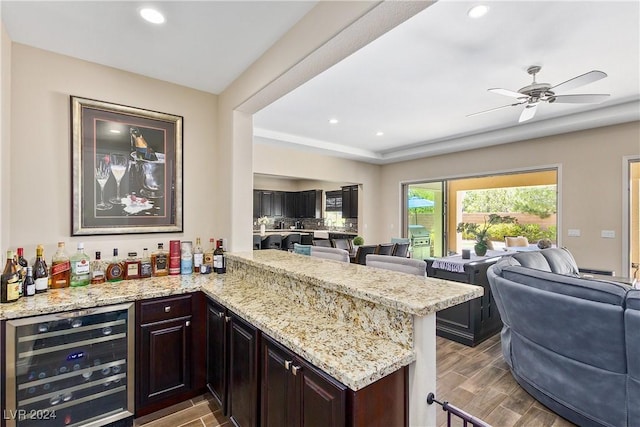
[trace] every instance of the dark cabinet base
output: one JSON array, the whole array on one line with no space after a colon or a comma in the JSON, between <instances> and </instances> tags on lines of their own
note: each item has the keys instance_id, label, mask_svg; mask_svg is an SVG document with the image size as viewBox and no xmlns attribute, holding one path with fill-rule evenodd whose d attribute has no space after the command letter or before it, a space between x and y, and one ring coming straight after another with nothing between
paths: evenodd
<instances>
[{"instance_id":1,"label":"dark cabinet base","mask_svg":"<svg viewBox=\"0 0 640 427\"><path fill-rule=\"evenodd\" d=\"M496 262L497 257L464 265L465 273L452 272L445 270L433 268L434 259L427 259L427 276L465 283L483 287L484 291L483 296L463 303L438 312L436 316L436 335L473 347L500 331L503 325L493 297L487 277L487 269Z\"/></svg>"}]
</instances>

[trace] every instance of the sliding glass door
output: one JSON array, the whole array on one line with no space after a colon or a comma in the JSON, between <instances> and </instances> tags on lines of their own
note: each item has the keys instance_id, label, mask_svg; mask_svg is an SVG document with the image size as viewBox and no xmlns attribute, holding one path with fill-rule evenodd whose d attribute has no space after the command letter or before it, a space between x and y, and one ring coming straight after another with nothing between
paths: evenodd
<instances>
[{"instance_id":1,"label":"sliding glass door","mask_svg":"<svg viewBox=\"0 0 640 427\"><path fill-rule=\"evenodd\" d=\"M405 236L411 239L411 258L422 259L430 257L440 257L444 255L445 248L444 243L446 239L444 223L446 200L445 181L436 181L404 185L404 191L405 209L404 222Z\"/></svg>"}]
</instances>

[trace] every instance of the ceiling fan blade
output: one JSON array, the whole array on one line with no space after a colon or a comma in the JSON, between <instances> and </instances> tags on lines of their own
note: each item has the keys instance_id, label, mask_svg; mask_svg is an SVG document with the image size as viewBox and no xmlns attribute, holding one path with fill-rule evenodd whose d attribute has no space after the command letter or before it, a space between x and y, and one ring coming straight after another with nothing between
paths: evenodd
<instances>
[{"instance_id":1,"label":"ceiling fan blade","mask_svg":"<svg viewBox=\"0 0 640 427\"><path fill-rule=\"evenodd\" d=\"M551 102L556 103L600 103L606 100L610 95L608 94L577 94L575 95L564 95L554 96Z\"/></svg>"},{"instance_id":2,"label":"ceiling fan blade","mask_svg":"<svg viewBox=\"0 0 640 427\"><path fill-rule=\"evenodd\" d=\"M607 74L601 71L594 70L573 78L552 87L549 89L554 91L554 92L571 90L572 89L591 83L601 79L607 77Z\"/></svg>"},{"instance_id":3,"label":"ceiling fan blade","mask_svg":"<svg viewBox=\"0 0 640 427\"><path fill-rule=\"evenodd\" d=\"M467 115L466 117L470 117L486 113L498 110L509 107L520 105L523 103L521 102L519 103L510 104L494 108L491 109L478 112Z\"/></svg>"},{"instance_id":4,"label":"ceiling fan blade","mask_svg":"<svg viewBox=\"0 0 640 427\"><path fill-rule=\"evenodd\" d=\"M521 114L519 119L519 123L520 123L524 122L533 118L535 114L537 109L538 103L534 103L532 104L528 104L524 109Z\"/></svg>"},{"instance_id":5,"label":"ceiling fan blade","mask_svg":"<svg viewBox=\"0 0 640 427\"><path fill-rule=\"evenodd\" d=\"M517 92L506 89L500 88L491 88L487 90L489 91L498 94L511 97L518 98L527 98L527 95Z\"/></svg>"}]
</instances>

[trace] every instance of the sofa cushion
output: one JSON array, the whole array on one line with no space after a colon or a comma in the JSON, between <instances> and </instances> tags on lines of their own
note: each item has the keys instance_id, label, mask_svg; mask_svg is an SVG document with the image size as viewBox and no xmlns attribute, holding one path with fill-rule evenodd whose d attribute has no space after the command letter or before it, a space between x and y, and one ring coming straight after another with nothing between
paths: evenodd
<instances>
[{"instance_id":1,"label":"sofa cushion","mask_svg":"<svg viewBox=\"0 0 640 427\"><path fill-rule=\"evenodd\" d=\"M568 275L578 276L578 268L574 258L566 248L550 248L544 250L528 252L522 252L512 255L512 258L516 259L522 266L539 270Z\"/></svg>"}]
</instances>

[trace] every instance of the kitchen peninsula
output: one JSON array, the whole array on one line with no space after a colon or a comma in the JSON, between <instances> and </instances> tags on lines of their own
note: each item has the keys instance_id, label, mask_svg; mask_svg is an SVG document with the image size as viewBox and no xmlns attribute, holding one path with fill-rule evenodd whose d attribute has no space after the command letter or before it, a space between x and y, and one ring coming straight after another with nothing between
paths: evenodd
<instances>
[{"instance_id":1,"label":"kitchen peninsula","mask_svg":"<svg viewBox=\"0 0 640 427\"><path fill-rule=\"evenodd\" d=\"M58 290L0 306L0 319L5 320L156 298L201 293L213 304L225 307L230 317L237 316L241 324L248 325L257 332L258 341L273 342L289 350L327 376L344 385L353 402L390 378L398 378L405 384L399 388L409 394L398 399L408 399L409 413L402 415L409 425L435 425L435 409L425 403L426 395L435 389L435 312L482 295L482 288L433 278L421 278L359 265L340 263L274 250L228 254L227 274L173 276ZM404 402L388 402L389 407L405 408ZM265 405L265 392L256 406ZM349 417L367 416L352 411ZM404 379L408 368L408 385ZM294 364L292 369L301 369Z\"/></svg>"}]
</instances>

